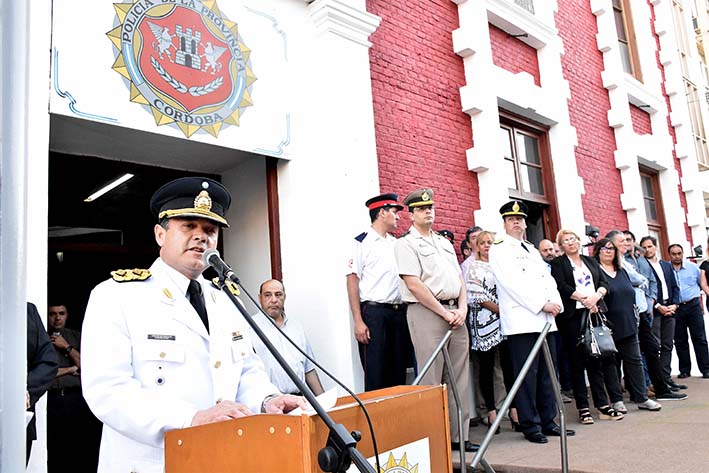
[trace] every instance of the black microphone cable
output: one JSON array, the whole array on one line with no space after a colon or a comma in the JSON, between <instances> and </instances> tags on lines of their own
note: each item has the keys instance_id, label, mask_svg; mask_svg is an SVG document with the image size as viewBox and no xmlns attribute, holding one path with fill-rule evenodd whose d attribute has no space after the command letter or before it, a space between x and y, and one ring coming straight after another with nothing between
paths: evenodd
<instances>
[{"instance_id":1,"label":"black microphone cable","mask_svg":"<svg viewBox=\"0 0 709 473\"><path fill-rule=\"evenodd\" d=\"M368 412L365 406L355 393L326 369L299 347L275 322L261 307L254 299L251 294L243 287L237 277L237 283L250 300L265 317L279 332L286 340L325 374L338 385L344 389L356 402L362 410L367 422L372 441L376 464L376 471L382 471L379 462L379 454L372 422Z\"/></svg>"},{"instance_id":2,"label":"black microphone cable","mask_svg":"<svg viewBox=\"0 0 709 473\"><path fill-rule=\"evenodd\" d=\"M379 453L375 435L371 419L366 408L357 395L331 373L305 352L286 334L282 330L275 322L261 307L244 287L238 277L234 272L221 258L218 251L214 249L209 249L203 256L204 263L212 267L224 278L238 285L248 298L286 340L325 374L338 385L344 389L357 403L365 416L372 440L373 447L377 471L381 471L379 459ZM216 256L217 261L213 262L213 256Z\"/></svg>"}]
</instances>

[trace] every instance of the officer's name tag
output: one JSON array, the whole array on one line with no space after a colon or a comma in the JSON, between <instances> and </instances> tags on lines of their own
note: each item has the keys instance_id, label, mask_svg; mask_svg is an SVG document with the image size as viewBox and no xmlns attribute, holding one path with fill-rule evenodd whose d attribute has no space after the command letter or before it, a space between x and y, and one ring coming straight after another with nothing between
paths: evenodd
<instances>
[{"instance_id":1,"label":"officer's name tag","mask_svg":"<svg viewBox=\"0 0 709 473\"><path fill-rule=\"evenodd\" d=\"M148 334L147 336L148 340L154 340L171 341L175 341L177 336L173 335L155 334Z\"/></svg>"},{"instance_id":2,"label":"officer's name tag","mask_svg":"<svg viewBox=\"0 0 709 473\"><path fill-rule=\"evenodd\" d=\"M232 333L232 341L236 341L241 340L244 338L242 334L241 333L237 331Z\"/></svg>"}]
</instances>

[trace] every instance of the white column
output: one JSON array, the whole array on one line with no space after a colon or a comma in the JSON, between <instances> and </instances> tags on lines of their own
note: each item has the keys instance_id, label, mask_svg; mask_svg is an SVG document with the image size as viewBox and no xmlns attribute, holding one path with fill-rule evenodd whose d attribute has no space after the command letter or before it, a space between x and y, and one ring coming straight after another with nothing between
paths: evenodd
<instances>
[{"instance_id":1,"label":"white column","mask_svg":"<svg viewBox=\"0 0 709 473\"><path fill-rule=\"evenodd\" d=\"M25 408L26 374L26 338L25 273L26 253L25 240L26 186L28 111L27 93L28 87L28 60L29 34L28 30L30 3L10 0L1 0L0 7L0 77L2 93L0 113L0 309L3 315L0 319L0 420L0 461L3 471L20 471L24 470L25 434L24 414Z\"/></svg>"},{"instance_id":2,"label":"white column","mask_svg":"<svg viewBox=\"0 0 709 473\"><path fill-rule=\"evenodd\" d=\"M283 274L287 295L287 310L304 324L317 358L351 387L362 389L362 378L346 292L345 271L351 239L369 225L364 201L379 192L379 187L368 49L371 45L368 38L378 26L381 19L364 11L364 2L347 2L335 0L317 0L308 6L312 27L309 37L292 50L299 73L292 78L300 92L293 97L292 144L289 149L294 160L279 163L279 191Z\"/></svg>"}]
</instances>

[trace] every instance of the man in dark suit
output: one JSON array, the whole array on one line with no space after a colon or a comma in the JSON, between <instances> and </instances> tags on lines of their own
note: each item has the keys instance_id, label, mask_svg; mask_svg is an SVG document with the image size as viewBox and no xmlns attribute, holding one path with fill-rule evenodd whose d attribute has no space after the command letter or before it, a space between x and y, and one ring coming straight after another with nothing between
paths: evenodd
<instances>
[{"instance_id":1,"label":"man in dark suit","mask_svg":"<svg viewBox=\"0 0 709 473\"><path fill-rule=\"evenodd\" d=\"M671 377L671 362L675 329L675 315L679 294L679 289L672 272L672 268L669 262L660 260L657 250L657 241L655 237L647 236L641 239L640 245L645 251L645 256L654 272L658 283L658 299L654 306L653 333L660 342L661 354L661 364L665 381L674 392L682 389L687 389L686 385L677 384Z\"/></svg>"},{"instance_id":2,"label":"man in dark suit","mask_svg":"<svg viewBox=\"0 0 709 473\"><path fill-rule=\"evenodd\" d=\"M56 375L58 364L55 351L34 304L27 302L27 410L34 412L36 403L47 390ZM36 438L36 430L35 419L34 416L26 428L26 462L30 456L32 443Z\"/></svg>"}]
</instances>

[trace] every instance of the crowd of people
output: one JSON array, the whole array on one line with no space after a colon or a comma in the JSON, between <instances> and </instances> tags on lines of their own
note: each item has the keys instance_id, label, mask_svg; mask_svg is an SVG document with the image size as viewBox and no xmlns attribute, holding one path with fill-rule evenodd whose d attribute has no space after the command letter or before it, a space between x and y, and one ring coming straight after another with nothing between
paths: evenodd
<instances>
[{"instance_id":1,"label":"crowd of people","mask_svg":"<svg viewBox=\"0 0 709 473\"><path fill-rule=\"evenodd\" d=\"M463 261L458 263L451 232L435 232L434 190L423 188L409 193L400 205L397 194L382 194L366 201L372 228L355 236L345 278L366 391L407 383L407 369L424 367L445 335L451 365L447 370L442 356L435 357L420 384L452 383L464 401L473 389L480 391L488 423L493 424L504 393L518 377L539 336L545 331L556 369L550 372L540 355L533 360L509 411L512 427L532 443L547 443L549 436L561 436L553 387L556 376L575 402L581 424L594 424L587 385L599 420L621 420L628 413L623 392L641 410L660 411L660 401L685 400L687 387L671 378L670 365L673 347L679 356L679 379L691 376L690 337L702 378L709 378L709 359L700 293L709 294L707 260L699 267L684 257L682 245L669 245L670 262L661 260L655 237L646 235L637 246L632 232L613 230L595 243L589 257L578 233L563 228L554 241L542 240L537 247L525 240L527 208L523 201L511 201L499 208L505 233L497 234L475 226L469 229L461 246ZM252 316L302 382L294 384L232 306L218 281L205 280L203 254L216 246L220 227L224 227L232 195L220 184L209 179L190 177L169 182L154 193L150 206L158 220L153 231L160 253L150 270L118 270L91 292L81 334L66 327L68 308L60 302L49 307L49 330L44 333L35 307L28 304L28 410L45 390L49 390L48 424L50 470L62 471L80 460L68 455L68 442L82 436L101 442L99 454L85 455L88 470L160 471L164 468L163 436L167 431L245 416L255 412L282 413L305 405L301 392L306 385L315 395L323 392L304 327L285 312L286 290L281 280L267 280L260 285L259 300L262 311ZM588 357L579 350L579 337L591 320L604 321L611 327L616 354ZM468 440L471 411L466 401L457 406L449 388L451 448L471 452L479 447ZM393 235L404 207L411 213L411 226L397 239ZM470 379L470 358L476 359L475 379ZM28 430L28 457L34 432L31 424ZM101 420L102 434L91 435ZM299 348L285 342L284 332Z\"/></svg>"},{"instance_id":2,"label":"crowd of people","mask_svg":"<svg viewBox=\"0 0 709 473\"><path fill-rule=\"evenodd\" d=\"M423 366L446 331L453 330L448 347L455 379L449 380L441 358L425 376L424 383L454 382L464 397L472 388L481 394L480 410L486 424L493 425L504 393L510 389L546 323L550 324L548 339L557 372L549 373L541 356L536 357L508 412L513 429L533 443L547 443L548 437L562 434L554 419L558 413L550 376L559 376L564 402L575 402L580 424L589 425L597 420L622 420L628 413L627 401L643 411L658 412L662 402L687 399L687 386L672 378L670 369L673 347L680 358L678 380L690 375L689 337L703 378L709 378L707 344L700 293L707 293L707 260L700 267L684 257L681 244L669 245L670 262L661 260L656 237L644 236L638 244L632 231L611 230L604 238L589 242L570 229L560 229L554 241L542 240L537 247L525 240L527 209L523 201L510 201L500 209L504 231L500 236L476 226L470 228L461 244L462 264L455 259L452 231L434 231L435 209L432 189L420 189L408 194L400 205L395 194L380 195L366 202L372 223L371 231L356 236L347 275L349 297L367 390L400 384L407 366ZM617 353L590 357L581 350L580 339L588 324L609 326ZM412 225L398 240L392 236L404 206L411 212ZM474 451L477 446L457 436L457 416L451 415L452 447ZM475 361L475 380L469 380L468 356ZM410 339L415 359L407 365L405 357ZM466 427L471 417L466 406L461 406ZM456 406L450 398L449 412L456 413ZM595 412L589 405L589 389Z\"/></svg>"}]
</instances>

